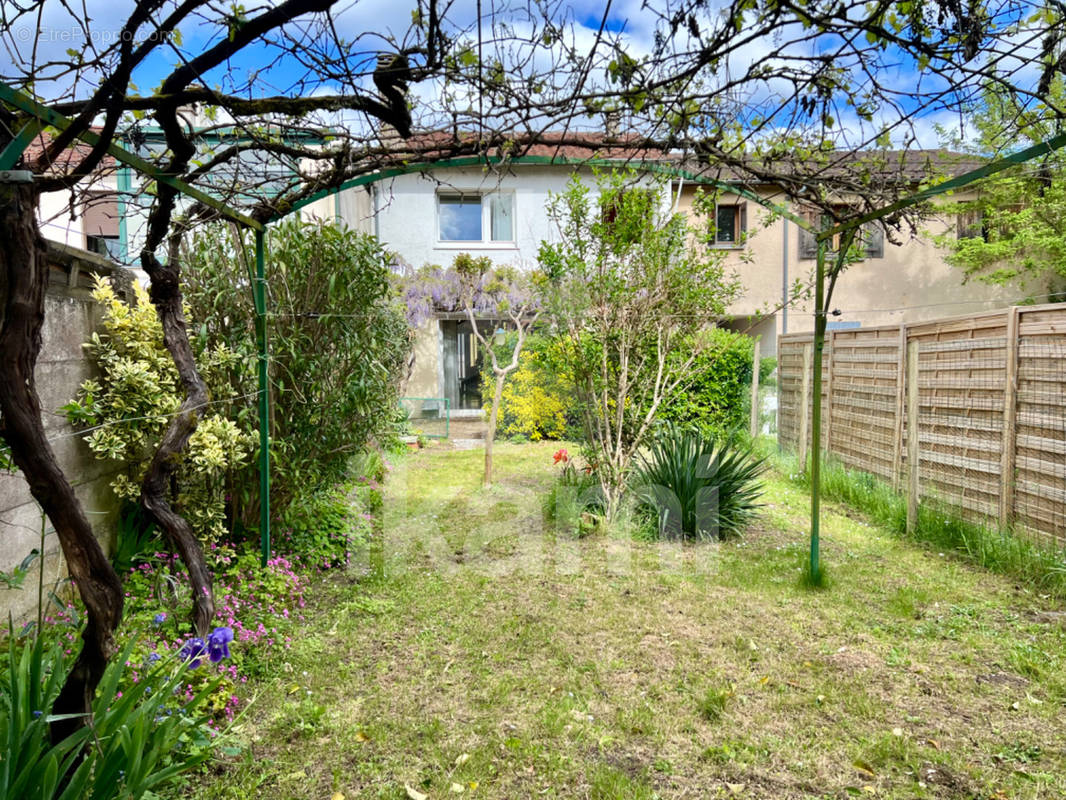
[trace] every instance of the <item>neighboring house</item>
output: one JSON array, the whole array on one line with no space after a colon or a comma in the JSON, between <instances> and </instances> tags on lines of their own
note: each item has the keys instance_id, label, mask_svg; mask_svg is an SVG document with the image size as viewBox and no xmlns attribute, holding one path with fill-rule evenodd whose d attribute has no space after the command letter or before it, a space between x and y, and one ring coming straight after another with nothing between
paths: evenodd
<instances>
[{"instance_id":1,"label":"neighboring house","mask_svg":"<svg viewBox=\"0 0 1066 800\"><path fill-rule=\"evenodd\" d=\"M117 162L110 156L105 156L94 172L78 184L73 191L51 192L42 195L39 202L38 219L42 234L47 239L72 247L86 250L121 263L125 212L119 192L120 180ZM85 155L89 152L89 146L79 140L61 154L50 166L51 174L64 174ZM37 161L52 139L47 133L40 133L25 150L26 161Z\"/></svg>"},{"instance_id":2,"label":"neighboring house","mask_svg":"<svg viewBox=\"0 0 1066 800\"><path fill-rule=\"evenodd\" d=\"M944 235L973 236L972 221L942 212L925 222L920 236L906 231L894 235L898 242L886 241L882 227L870 225L863 230L864 260L848 267L837 282L830 304L829 329L838 329L899 324L998 308L1035 293L1031 286L992 286L977 282L963 283L963 272L947 263L933 237ZM777 335L814 330L813 299L807 292L796 298L796 287L810 287L818 248L813 235L741 195L724 192L717 200L717 247L725 249L744 286L744 293L731 307L723 326L761 338L762 354L775 355ZM878 160L892 165L892 176L918 189L920 182L935 174L957 175L977 167L982 162L944 151L879 151ZM779 186L744 184L744 188L767 202L784 206L817 228L822 226L821 213L786 199ZM680 182L680 209L690 211L698 186ZM841 207L848 207L847 198L841 198Z\"/></svg>"},{"instance_id":3,"label":"neighboring house","mask_svg":"<svg viewBox=\"0 0 1066 800\"><path fill-rule=\"evenodd\" d=\"M547 143L533 149L532 159L513 162L501 169L444 167L380 180L321 201L306 213L323 218L336 218L365 231L375 233L401 263L415 267L431 264L447 267L459 251L488 257L498 264L535 265L540 242L556 236L544 210L551 194L562 192L575 171L591 182L592 170L568 163L543 163L561 155L580 160L595 157L589 149L570 150ZM1022 296L1022 289L962 282L962 272L948 265L931 237L947 232L969 233L964 221L947 215L929 220L922 236L898 235L899 243L888 241L879 227L871 226L864 231L866 260L851 266L838 282L831 305L830 328L864 327L905 322L1000 307ZM814 237L794 223L772 215L763 205L723 190L715 211L717 247L727 250L744 288L722 325L761 338L763 355L775 355L778 334L813 329L813 302L806 296L794 297L796 285L809 285L816 257ZM468 320L462 314L440 313L416 333L413 369L405 390L408 396L448 398L453 409L478 409L482 401L476 387L481 362ZM959 174L975 167L978 162L941 151L895 152L878 152L878 159L892 163L893 178L917 185L935 171ZM786 200L780 186L744 184L744 190L820 225L812 210ZM675 177L668 200L688 213L699 184ZM636 165L633 154L605 141L601 156ZM729 185L731 178L705 168L704 174Z\"/></svg>"}]
</instances>

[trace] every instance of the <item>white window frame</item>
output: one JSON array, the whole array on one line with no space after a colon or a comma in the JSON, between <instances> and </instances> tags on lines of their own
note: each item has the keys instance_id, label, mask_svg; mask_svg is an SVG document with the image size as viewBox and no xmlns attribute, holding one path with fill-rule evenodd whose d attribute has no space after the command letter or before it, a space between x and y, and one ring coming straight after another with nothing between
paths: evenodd
<instances>
[{"instance_id":1,"label":"white window frame","mask_svg":"<svg viewBox=\"0 0 1066 800\"><path fill-rule=\"evenodd\" d=\"M487 191L471 189L450 189L436 192L434 197L435 215L435 231L436 249L451 250L517 250L517 204L516 193L512 190ZM472 240L453 241L441 239L441 198L459 196L466 198L478 197L481 204L481 240ZM497 241L491 240L491 197L508 196L511 201L511 240ZM488 233L489 237L484 236Z\"/></svg>"}]
</instances>

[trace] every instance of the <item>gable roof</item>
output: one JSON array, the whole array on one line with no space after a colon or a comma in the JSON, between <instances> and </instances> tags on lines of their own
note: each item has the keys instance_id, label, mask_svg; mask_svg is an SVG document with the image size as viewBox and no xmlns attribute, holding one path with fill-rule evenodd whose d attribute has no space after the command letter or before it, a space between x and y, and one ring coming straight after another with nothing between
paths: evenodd
<instances>
[{"instance_id":1,"label":"gable roof","mask_svg":"<svg viewBox=\"0 0 1066 800\"><path fill-rule=\"evenodd\" d=\"M57 177L64 175L76 168L91 151L93 146L79 139L74 139L48 166L45 174ZM23 152L24 163L33 164L42 158L55 137L43 129L30 142ZM97 175L113 172L117 167L118 163L114 157L106 153L94 171ZM101 128L95 127L90 129L97 134Z\"/></svg>"},{"instance_id":2,"label":"gable roof","mask_svg":"<svg viewBox=\"0 0 1066 800\"><path fill-rule=\"evenodd\" d=\"M689 157L681 160L688 172L729 182L758 183L760 174L777 174L791 182L813 183L821 179L914 184L938 177L953 177L976 169L986 163L986 159L977 156L941 149L897 150L893 149L849 150L826 151L815 158L795 159L787 156L771 159L747 158L750 169L711 163Z\"/></svg>"}]
</instances>

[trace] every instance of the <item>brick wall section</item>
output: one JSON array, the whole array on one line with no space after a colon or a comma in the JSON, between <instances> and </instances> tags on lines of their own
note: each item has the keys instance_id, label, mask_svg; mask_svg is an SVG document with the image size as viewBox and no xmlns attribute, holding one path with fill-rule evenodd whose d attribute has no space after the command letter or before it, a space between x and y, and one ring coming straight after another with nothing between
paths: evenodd
<instances>
[{"instance_id":1,"label":"brick wall section","mask_svg":"<svg viewBox=\"0 0 1066 800\"><path fill-rule=\"evenodd\" d=\"M133 294L130 272L94 254L49 242L51 273L43 332L43 347L36 369L36 384L41 399L45 429L62 469L74 485L77 494L106 550L112 547L118 506L108 484L119 468L117 463L98 460L73 430L59 409L74 397L80 384L95 372L82 347L102 320L99 307L89 294L96 275L108 275L119 294L127 298ZM20 475L0 473L0 570L11 572L40 542L41 512ZM17 619L35 613L39 560L20 588L12 590L0 584L0 614L6 619L9 612ZM44 568L46 593L67 575L58 542L50 524L46 523Z\"/></svg>"}]
</instances>

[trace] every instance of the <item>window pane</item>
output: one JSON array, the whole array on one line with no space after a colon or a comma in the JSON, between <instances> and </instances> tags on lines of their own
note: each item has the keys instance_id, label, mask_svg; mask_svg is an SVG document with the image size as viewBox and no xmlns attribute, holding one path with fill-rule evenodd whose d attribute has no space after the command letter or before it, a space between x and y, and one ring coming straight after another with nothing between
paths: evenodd
<instances>
[{"instance_id":1,"label":"window pane","mask_svg":"<svg viewBox=\"0 0 1066 800\"><path fill-rule=\"evenodd\" d=\"M481 220L482 213L480 196L439 195L439 233L441 241L482 241Z\"/></svg>"},{"instance_id":2,"label":"window pane","mask_svg":"<svg viewBox=\"0 0 1066 800\"><path fill-rule=\"evenodd\" d=\"M490 199L491 227L492 241L499 241L508 242L514 240L513 217L513 194L493 194Z\"/></svg>"},{"instance_id":3,"label":"window pane","mask_svg":"<svg viewBox=\"0 0 1066 800\"><path fill-rule=\"evenodd\" d=\"M736 206L718 206L716 217L716 242L722 242L731 243L735 241L735 228Z\"/></svg>"}]
</instances>

